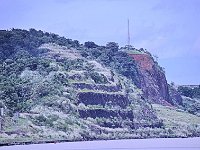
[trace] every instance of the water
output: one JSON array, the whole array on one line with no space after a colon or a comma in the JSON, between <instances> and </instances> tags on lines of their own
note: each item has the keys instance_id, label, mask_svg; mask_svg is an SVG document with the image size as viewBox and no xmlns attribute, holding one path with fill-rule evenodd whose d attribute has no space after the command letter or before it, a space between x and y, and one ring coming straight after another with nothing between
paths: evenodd
<instances>
[{"instance_id":1,"label":"water","mask_svg":"<svg viewBox=\"0 0 200 150\"><path fill-rule=\"evenodd\" d=\"M47 144L42 144L22 145L8 146L0 147L0 150L200 150L200 137L196 137L198 138L172 138L146 139L140 139L122 140L118 140L98 141L76 142L71 142L59 143L53 144L55 143Z\"/></svg>"}]
</instances>

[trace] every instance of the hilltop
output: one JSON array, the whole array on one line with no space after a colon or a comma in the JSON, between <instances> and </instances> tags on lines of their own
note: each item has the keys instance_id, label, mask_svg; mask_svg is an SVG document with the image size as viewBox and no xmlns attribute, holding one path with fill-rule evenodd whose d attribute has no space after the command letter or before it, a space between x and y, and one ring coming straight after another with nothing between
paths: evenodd
<instances>
[{"instance_id":1,"label":"hilltop","mask_svg":"<svg viewBox=\"0 0 200 150\"><path fill-rule=\"evenodd\" d=\"M68 39L55 34L33 29L28 30L14 29L10 30L0 30L0 89L1 127L0 144L25 143L30 143L58 141L74 141L104 139L150 138L155 137L191 137L200 135L200 118L197 113L191 113L186 107L183 97L177 89L167 83L164 70L158 64L147 50L141 49L137 49L131 46L119 47L117 43L113 42L109 42L104 46L100 46L91 41L81 44L76 40Z\"/></svg>"}]
</instances>

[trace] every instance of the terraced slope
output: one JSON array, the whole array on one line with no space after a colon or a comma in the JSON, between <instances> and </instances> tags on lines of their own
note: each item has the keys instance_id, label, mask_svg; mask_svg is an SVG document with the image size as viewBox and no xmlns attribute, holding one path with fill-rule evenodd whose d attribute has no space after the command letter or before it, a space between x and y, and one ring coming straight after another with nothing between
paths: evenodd
<instances>
[{"instance_id":1,"label":"terraced slope","mask_svg":"<svg viewBox=\"0 0 200 150\"><path fill-rule=\"evenodd\" d=\"M171 96L169 92L164 73L158 65L153 59L150 54L145 51L139 51L132 57L126 52L120 49L117 43L111 42L104 46L98 46L92 42L88 42L84 45L77 42L54 34L37 31L33 29L29 31L17 29L13 29L10 31L0 31L0 106L1 110L0 125L0 144L30 143L45 142L108 139L141 138L160 137L180 137L199 136L200 129L198 123L199 118L194 116L188 116L194 119L187 121L187 118L177 119L167 112L178 116L190 114L186 112L178 113L178 107L183 109L182 103L182 99L175 89L171 88ZM141 54L146 56L144 59L134 57ZM195 120L195 124L190 124L191 120ZM151 105L156 103L164 105ZM184 131L179 130L183 127Z\"/></svg>"},{"instance_id":2,"label":"terraced slope","mask_svg":"<svg viewBox=\"0 0 200 150\"><path fill-rule=\"evenodd\" d=\"M18 142L23 141L32 141L51 140L73 140L96 139L112 138L112 134L120 133L113 138L119 137L122 133L132 137L131 132L135 132L136 130L144 127L155 128L160 128L163 124L156 116L150 105L145 103L142 99L140 90L126 78L121 76L114 71L106 67L100 63L94 60L86 59L80 55L80 52L75 49L70 49L66 47L50 43L51 44L45 44L39 47L38 51L45 49L45 52L41 53L40 57L44 59L48 59L50 71L45 72L41 70L31 70L27 68L19 74L19 78L32 83L32 88L37 92L39 87L43 88L40 99L35 97L35 101L30 101L32 104L29 111L25 112L20 112L15 119L9 117L5 117L4 128L4 134L1 134L0 139L3 141L14 141ZM50 88L52 94L49 94L44 91ZM58 86L51 85L54 81ZM134 91L134 93L127 92L129 91Z\"/></svg>"}]
</instances>

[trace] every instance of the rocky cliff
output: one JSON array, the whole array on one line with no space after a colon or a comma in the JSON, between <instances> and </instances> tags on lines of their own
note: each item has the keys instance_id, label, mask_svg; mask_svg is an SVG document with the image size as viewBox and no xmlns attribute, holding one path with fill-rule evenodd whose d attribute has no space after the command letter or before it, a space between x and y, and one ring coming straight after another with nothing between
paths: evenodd
<instances>
[{"instance_id":1,"label":"rocky cliff","mask_svg":"<svg viewBox=\"0 0 200 150\"><path fill-rule=\"evenodd\" d=\"M136 66L138 74L137 76L139 80L139 84L138 87L142 89L143 93L143 97L149 101L149 102L169 106L176 106L181 105L182 101L182 98L181 98L179 93L173 87L168 84L165 75L163 68L159 66L158 62L156 62L151 54L147 51L142 48L138 50L132 47L126 47L120 49L125 52L133 59L137 66Z\"/></svg>"},{"instance_id":2,"label":"rocky cliff","mask_svg":"<svg viewBox=\"0 0 200 150\"><path fill-rule=\"evenodd\" d=\"M142 53L132 54L129 52L128 52L131 58L132 57L134 59L139 69L138 68L140 83L141 81L141 89L142 89L144 93L144 97L148 99L151 102L166 105L174 105L173 101L170 99L168 85L164 72L153 59L151 56L146 53Z\"/></svg>"}]
</instances>

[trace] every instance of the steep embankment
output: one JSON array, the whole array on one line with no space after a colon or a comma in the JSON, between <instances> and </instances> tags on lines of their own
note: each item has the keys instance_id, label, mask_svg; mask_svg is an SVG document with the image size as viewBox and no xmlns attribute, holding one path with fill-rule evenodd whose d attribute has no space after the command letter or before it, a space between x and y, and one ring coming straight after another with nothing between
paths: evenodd
<instances>
[{"instance_id":1,"label":"steep embankment","mask_svg":"<svg viewBox=\"0 0 200 150\"><path fill-rule=\"evenodd\" d=\"M168 86L164 71L158 65L153 59L151 55L147 53L143 52L140 52L136 50L129 50L131 51L127 51L127 52L135 61L136 62L139 69L138 68L140 83L141 81L141 89L143 90L145 98L146 98L151 102L166 105L174 105L173 101L170 99Z\"/></svg>"}]
</instances>

